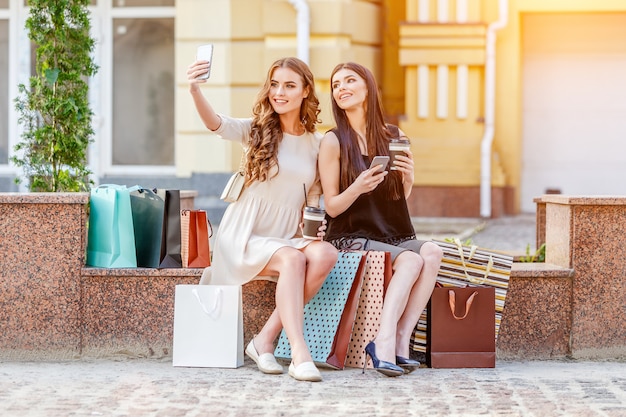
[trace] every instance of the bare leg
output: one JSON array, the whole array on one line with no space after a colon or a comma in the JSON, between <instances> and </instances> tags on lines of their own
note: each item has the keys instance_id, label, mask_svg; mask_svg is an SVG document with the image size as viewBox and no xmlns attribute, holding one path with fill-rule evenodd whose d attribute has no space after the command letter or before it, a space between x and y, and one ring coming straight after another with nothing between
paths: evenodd
<instances>
[{"instance_id":1,"label":"bare leg","mask_svg":"<svg viewBox=\"0 0 626 417\"><path fill-rule=\"evenodd\" d=\"M404 313L398 323L396 342L396 353L398 356L409 357L409 345L412 334L422 312L427 304L435 285L443 253L440 247L431 242L427 242L420 248L420 255L425 263L422 268L417 281L412 287Z\"/></svg>"},{"instance_id":2,"label":"bare leg","mask_svg":"<svg viewBox=\"0 0 626 417\"><path fill-rule=\"evenodd\" d=\"M336 263L338 256L338 250L328 242L317 241L313 242L303 249L307 262L304 293L305 295L305 304L316 295L323 284L326 278Z\"/></svg>"},{"instance_id":3,"label":"bare leg","mask_svg":"<svg viewBox=\"0 0 626 417\"><path fill-rule=\"evenodd\" d=\"M328 274L335 264L338 256L337 251L330 243L319 241L321 242L313 242L302 250L306 258L307 265L304 286L304 304L314 297L319 290ZM254 340L255 347L260 354L274 352L274 342L278 336L283 327L277 309L274 309L270 317Z\"/></svg>"},{"instance_id":4,"label":"bare leg","mask_svg":"<svg viewBox=\"0 0 626 417\"><path fill-rule=\"evenodd\" d=\"M398 323L405 309L408 302L410 293L409 289L413 287L417 279L419 272L423 265L423 260L417 253L410 251L406 251L399 254L394 263L395 270L386 292L381 317L380 329L376 337L376 352L379 359L392 363L396 363L395 359L396 349L396 336Z\"/></svg>"}]
</instances>

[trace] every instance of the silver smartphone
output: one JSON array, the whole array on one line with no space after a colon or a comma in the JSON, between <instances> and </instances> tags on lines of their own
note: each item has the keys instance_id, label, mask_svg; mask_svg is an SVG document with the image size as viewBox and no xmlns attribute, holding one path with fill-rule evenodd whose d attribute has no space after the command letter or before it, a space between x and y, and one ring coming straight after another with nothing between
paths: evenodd
<instances>
[{"instance_id":1,"label":"silver smartphone","mask_svg":"<svg viewBox=\"0 0 626 417\"><path fill-rule=\"evenodd\" d=\"M370 165L370 169L371 169L378 165L382 165L375 173L377 174L383 172L386 168L388 164L390 157L388 156L375 156L372 161Z\"/></svg>"},{"instance_id":2,"label":"silver smartphone","mask_svg":"<svg viewBox=\"0 0 626 417\"><path fill-rule=\"evenodd\" d=\"M198 46L196 56L196 60L201 60L208 61L210 65L212 63L213 48L213 44L206 44ZM198 79L208 79L210 76L211 68L210 66L207 72L196 77Z\"/></svg>"}]
</instances>

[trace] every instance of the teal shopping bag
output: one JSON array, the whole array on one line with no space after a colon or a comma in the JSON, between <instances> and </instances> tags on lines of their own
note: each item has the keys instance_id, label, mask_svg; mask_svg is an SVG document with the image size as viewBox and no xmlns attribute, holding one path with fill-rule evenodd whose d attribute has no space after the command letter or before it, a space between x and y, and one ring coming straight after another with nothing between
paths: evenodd
<instances>
[{"instance_id":1,"label":"teal shopping bag","mask_svg":"<svg viewBox=\"0 0 626 417\"><path fill-rule=\"evenodd\" d=\"M365 270L365 252L340 251L335 265L328 275L319 291L304 307L304 337L314 362L320 366L326 366L336 369L343 369L350 341L363 282ZM291 346L283 329L273 355L279 358L291 359Z\"/></svg>"},{"instance_id":2,"label":"teal shopping bag","mask_svg":"<svg viewBox=\"0 0 626 417\"><path fill-rule=\"evenodd\" d=\"M163 199L150 190L137 185L129 189L133 224L135 237L135 242L137 261L137 267L144 267L155 268L159 267L160 257L162 227L164 208L164 203Z\"/></svg>"},{"instance_id":3,"label":"teal shopping bag","mask_svg":"<svg viewBox=\"0 0 626 417\"><path fill-rule=\"evenodd\" d=\"M136 249L129 190L124 186L109 184L90 189L90 206L87 253L87 265L99 267L137 267Z\"/></svg>"}]
</instances>

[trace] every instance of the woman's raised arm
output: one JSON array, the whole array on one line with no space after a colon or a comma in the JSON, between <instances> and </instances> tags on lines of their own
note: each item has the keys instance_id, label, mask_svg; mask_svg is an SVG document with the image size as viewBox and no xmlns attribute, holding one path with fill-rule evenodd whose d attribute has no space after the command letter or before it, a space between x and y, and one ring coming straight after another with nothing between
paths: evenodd
<instances>
[{"instance_id":1,"label":"woman's raised arm","mask_svg":"<svg viewBox=\"0 0 626 417\"><path fill-rule=\"evenodd\" d=\"M197 111L205 126L212 131L217 130L221 124L221 118L217 114L203 94L199 85L207 82L207 79L197 79L196 77L205 73L209 69L210 65L207 61L196 61L188 67L187 74L187 78L189 82L189 90L191 94Z\"/></svg>"}]
</instances>

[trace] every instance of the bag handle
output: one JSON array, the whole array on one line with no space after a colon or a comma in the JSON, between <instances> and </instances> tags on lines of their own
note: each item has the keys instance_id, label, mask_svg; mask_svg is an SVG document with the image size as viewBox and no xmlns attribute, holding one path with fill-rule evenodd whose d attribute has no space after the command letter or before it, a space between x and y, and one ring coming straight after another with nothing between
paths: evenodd
<instances>
[{"instance_id":1,"label":"bag handle","mask_svg":"<svg viewBox=\"0 0 626 417\"><path fill-rule=\"evenodd\" d=\"M146 188L143 187L139 185L138 185L133 186L128 188L129 193L137 192L138 194L137 195L147 199L154 200L162 200L153 190Z\"/></svg>"},{"instance_id":2,"label":"bag handle","mask_svg":"<svg viewBox=\"0 0 626 417\"><path fill-rule=\"evenodd\" d=\"M95 188L98 189L116 189L114 190L122 189L126 189L128 188L124 185L114 184L101 184Z\"/></svg>"},{"instance_id":3,"label":"bag handle","mask_svg":"<svg viewBox=\"0 0 626 417\"><path fill-rule=\"evenodd\" d=\"M210 231L210 233L208 237L211 238L213 235L213 230L212 225L208 217L208 213L207 212L206 219L207 217L207 221Z\"/></svg>"},{"instance_id":4,"label":"bag handle","mask_svg":"<svg viewBox=\"0 0 626 417\"><path fill-rule=\"evenodd\" d=\"M209 218L208 219L208 214L207 212L206 219L207 217L207 221L210 231L210 233L208 237L211 238L213 235L213 230L212 225ZM188 214L193 210L188 209L181 209L181 215L186 216L190 215Z\"/></svg>"},{"instance_id":5,"label":"bag handle","mask_svg":"<svg viewBox=\"0 0 626 417\"><path fill-rule=\"evenodd\" d=\"M205 314L206 314L215 321L219 316L219 312L221 309L221 303L223 294L222 289L218 287L215 290L215 302L210 311L202 300L196 288L192 289L192 293L193 293Z\"/></svg>"},{"instance_id":6,"label":"bag handle","mask_svg":"<svg viewBox=\"0 0 626 417\"><path fill-rule=\"evenodd\" d=\"M478 291L474 291L466 301L465 313L462 317L458 317L455 312L456 310L456 298L454 290L448 290L449 300L449 305L453 316L456 320L460 320L465 319L469 312L475 297L478 293Z\"/></svg>"},{"instance_id":7,"label":"bag handle","mask_svg":"<svg viewBox=\"0 0 626 417\"><path fill-rule=\"evenodd\" d=\"M454 243L456 244L457 248L463 268L463 271L468 282L479 285L483 285L486 281L490 273L494 263L492 254L489 255L489 260L485 270L484 276L480 279L475 277L470 277L467 271L467 267L465 261L464 255L463 246L459 238L454 238ZM470 252L468 257L468 261L472 259L475 253L478 248L475 244L470 247Z\"/></svg>"}]
</instances>

